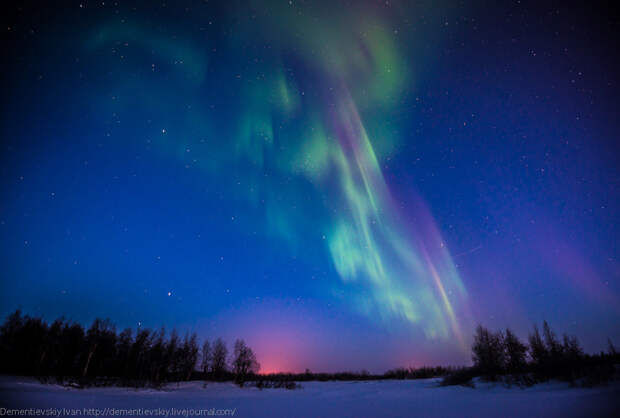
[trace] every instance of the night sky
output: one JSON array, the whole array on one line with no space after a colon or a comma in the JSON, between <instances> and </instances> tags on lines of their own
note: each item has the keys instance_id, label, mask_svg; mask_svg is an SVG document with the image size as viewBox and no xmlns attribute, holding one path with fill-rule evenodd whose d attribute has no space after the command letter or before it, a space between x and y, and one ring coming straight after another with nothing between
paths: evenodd
<instances>
[{"instance_id":1,"label":"night sky","mask_svg":"<svg viewBox=\"0 0 620 418\"><path fill-rule=\"evenodd\" d=\"M255 351L264 371L384 370L391 367L469 363L472 331L478 322L494 329L510 327L521 337L545 318L556 331L577 335L588 352L607 348L607 336L620 345L620 262L619 67L617 60L618 17L610 10L533 2L259 1L73 1L57 2L9 2L2 5L2 87L0 135L0 316L17 309L49 319L61 316L87 324L96 317L108 317L119 327L172 327L208 338L244 338Z\"/></svg>"}]
</instances>

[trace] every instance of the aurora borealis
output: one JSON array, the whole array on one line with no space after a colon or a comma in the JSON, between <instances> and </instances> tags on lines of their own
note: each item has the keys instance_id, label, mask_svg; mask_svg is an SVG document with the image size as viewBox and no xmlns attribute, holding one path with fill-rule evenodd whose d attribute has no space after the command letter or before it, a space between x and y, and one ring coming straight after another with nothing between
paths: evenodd
<instances>
[{"instance_id":1,"label":"aurora borealis","mask_svg":"<svg viewBox=\"0 0 620 418\"><path fill-rule=\"evenodd\" d=\"M176 327L213 338L243 335L255 348L264 371L373 369L410 365L467 363L472 330L477 322L514 329L523 336L533 323L546 319L559 329L579 336L587 349L597 350L619 335L618 182L617 65L609 57L614 48L603 40L613 25L599 13L516 2L502 5L362 1L358 2L262 1L240 2L75 2L63 8L29 3L10 6L3 23L5 75L3 79L1 220L2 316L18 307L49 318L61 315L85 322L102 315L122 326Z\"/></svg>"}]
</instances>

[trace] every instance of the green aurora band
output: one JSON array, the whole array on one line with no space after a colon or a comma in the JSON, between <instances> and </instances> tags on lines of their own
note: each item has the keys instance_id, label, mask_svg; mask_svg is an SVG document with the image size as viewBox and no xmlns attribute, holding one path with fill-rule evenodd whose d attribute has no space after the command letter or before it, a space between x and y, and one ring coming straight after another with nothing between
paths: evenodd
<instances>
[{"instance_id":1,"label":"green aurora band","mask_svg":"<svg viewBox=\"0 0 620 418\"><path fill-rule=\"evenodd\" d=\"M153 57L153 70L165 65L185 88L169 88L165 80L136 77L119 84L114 105L102 104L104 110L118 112L120 106L140 106L164 127L150 139L152 149L166 156L174 155L187 165L212 176L235 169L238 198L264 208L266 230L294 247L309 239L323 239L337 273L349 287L354 307L371 317L386 321L403 320L420 327L428 338L455 338L463 344L462 332L467 316L467 293L444 241L422 200L413 193L407 198L416 203L405 214L393 198L380 166L395 154L404 136L398 132L397 113L405 94L413 89L412 46L404 53L399 44L415 45L411 40L399 40L387 16L378 12L372 16L336 10L286 7L280 5L268 13L239 18L226 39L232 53L248 55L251 66L233 66L229 61L209 62L198 41L161 35L156 27L130 22L102 24L84 44L87 51L113 50L120 55L125 47L143 51L145 56ZM214 97L211 86L232 75L237 82L226 97ZM173 98L182 96L187 104L184 120L171 119ZM231 110L229 119L218 120L211 116L212 105ZM315 193L313 200L304 195L309 186ZM318 209L324 215L311 217Z\"/></svg>"}]
</instances>

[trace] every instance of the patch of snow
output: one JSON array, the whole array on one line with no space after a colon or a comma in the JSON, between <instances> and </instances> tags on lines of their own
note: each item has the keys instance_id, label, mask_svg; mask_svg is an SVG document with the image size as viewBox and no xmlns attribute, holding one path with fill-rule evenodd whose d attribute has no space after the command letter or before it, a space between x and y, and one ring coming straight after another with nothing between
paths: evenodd
<instances>
[{"instance_id":1,"label":"patch of snow","mask_svg":"<svg viewBox=\"0 0 620 418\"><path fill-rule=\"evenodd\" d=\"M301 382L302 388L294 390L274 389L240 388L231 383L206 383L198 381L167 385L161 390L119 388L115 387L78 389L54 385L45 385L29 378L2 376L0 380L0 409L39 408L75 409L81 411L83 416L94 415L95 411L101 416L129 416L126 412L141 410L141 416L146 416L145 410L165 416L166 410L169 416L191 416L190 412L206 414L217 411L240 417L449 417L604 417L619 416L620 384L615 383L605 387L590 388L572 388L562 382L551 382L527 388L512 387L478 381L474 389L460 386L438 387L438 379L372 381L356 382ZM174 407L176 414L171 414Z\"/></svg>"}]
</instances>

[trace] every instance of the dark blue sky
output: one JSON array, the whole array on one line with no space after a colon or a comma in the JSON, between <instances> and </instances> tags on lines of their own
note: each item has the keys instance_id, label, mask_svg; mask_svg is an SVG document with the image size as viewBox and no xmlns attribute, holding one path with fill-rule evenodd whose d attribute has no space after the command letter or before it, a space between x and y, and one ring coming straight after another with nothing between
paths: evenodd
<instances>
[{"instance_id":1,"label":"dark blue sky","mask_svg":"<svg viewBox=\"0 0 620 418\"><path fill-rule=\"evenodd\" d=\"M406 2L175 2L159 5L146 2L73 1L47 7L34 2L3 6L0 220L1 316L17 308L50 319L61 315L86 323L99 316L111 318L119 327L151 326L195 330L205 337L244 337L256 350L264 371L367 369L379 371L394 366L467 362L470 337L474 324L513 328L523 337L534 323L547 319L558 331L578 335L587 350L604 349L607 337L620 340L618 236L619 191L617 98L619 93L615 38L619 20L606 9L524 2L410 5Z\"/></svg>"}]
</instances>

